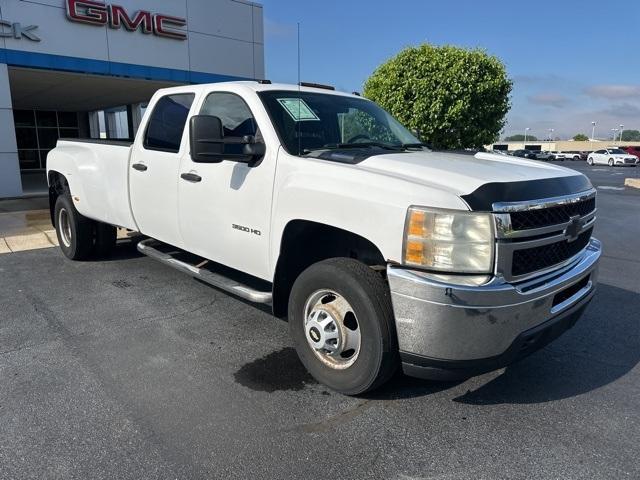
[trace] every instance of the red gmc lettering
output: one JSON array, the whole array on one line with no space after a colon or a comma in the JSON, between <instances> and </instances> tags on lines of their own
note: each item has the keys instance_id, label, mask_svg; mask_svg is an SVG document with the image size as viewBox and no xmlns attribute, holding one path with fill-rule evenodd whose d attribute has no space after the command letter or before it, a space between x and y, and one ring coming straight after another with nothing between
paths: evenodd
<instances>
[{"instance_id":1,"label":"red gmc lettering","mask_svg":"<svg viewBox=\"0 0 640 480\"><path fill-rule=\"evenodd\" d=\"M107 24L108 18L107 8L105 4L89 0L67 0L67 15L69 19L74 21L88 24L103 25Z\"/></svg>"},{"instance_id":2,"label":"red gmc lettering","mask_svg":"<svg viewBox=\"0 0 640 480\"><path fill-rule=\"evenodd\" d=\"M169 26L178 27L186 26L186 19L159 14L155 14L154 17L154 30L156 35L171 38L183 40L187 38L185 33L172 28Z\"/></svg>"},{"instance_id":3,"label":"red gmc lettering","mask_svg":"<svg viewBox=\"0 0 640 480\"><path fill-rule=\"evenodd\" d=\"M115 5L110 5L90 0L67 0L67 16L71 21L95 25L108 25L114 29L124 28L129 31L141 30L145 34L153 34L163 37L181 40L187 39L187 33L178 28L186 26L186 19L162 14L155 14L141 9L131 18L123 6Z\"/></svg>"},{"instance_id":4,"label":"red gmc lettering","mask_svg":"<svg viewBox=\"0 0 640 480\"><path fill-rule=\"evenodd\" d=\"M116 5L112 5L108 7L110 20L109 24L111 28L118 29L123 26L130 31L136 31L141 25L142 27L141 31L146 34L150 34L153 33L153 25L151 13L146 11L138 11L135 15L133 19L131 19L125 10L124 7Z\"/></svg>"}]
</instances>

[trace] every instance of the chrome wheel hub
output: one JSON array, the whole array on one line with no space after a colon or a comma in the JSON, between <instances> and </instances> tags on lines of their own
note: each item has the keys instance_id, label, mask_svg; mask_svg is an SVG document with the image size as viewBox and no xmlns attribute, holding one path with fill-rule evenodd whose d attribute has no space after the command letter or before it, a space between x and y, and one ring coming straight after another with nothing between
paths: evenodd
<instances>
[{"instance_id":1,"label":"chrome wheel hub","mask_svg":"<svg viewBox=\"0 0 640 480\"><path fill-rule=\"evenodd\" d=\"M313 293L306 302L304 311L305 325L305 335L310 346L317 357L328 366L335 369L345 369L352 365L358 357L361 344L361 335L358 321L353 309L344 297L331 290L320 290Z\"/></svg>"},{"instance_id":2,"label":"chrome wheel hub","mask_svg":"<svg viewBox=\"0 0 640 480\"><path fill-rule=\"evenodd\" d=\"M71 247L72 235L70 220L67 210L64 208L59 211L58 223L60 234L61 239L65 247Z\"/></svg>"}]
</instances>

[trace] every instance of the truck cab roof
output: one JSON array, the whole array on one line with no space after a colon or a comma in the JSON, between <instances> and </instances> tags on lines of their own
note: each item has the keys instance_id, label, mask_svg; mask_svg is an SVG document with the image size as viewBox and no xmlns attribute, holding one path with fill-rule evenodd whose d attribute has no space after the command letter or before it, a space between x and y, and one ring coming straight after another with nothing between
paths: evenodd
<instances>
[{"instance_id":1,"label":"truck cab roof","mask_svg":"<svg viewBox=\"0 0 640 480\"><path fill-rule=\"evenodd\" d=\"M306 85L300 86L295 84L279 83L263 83L247 80L249 81L239 81L219 82L206 84L188 85L161 89L157 91L156 95L164 95L174 93L208 91L214 88L224 90L230 87L239 87L256 92L275 91L281 91L323 93L329 95L334 95L351 97L356 98L364 98L350 93L333 90L327 88L307 86Z\"/></svg>"}]
</instances>

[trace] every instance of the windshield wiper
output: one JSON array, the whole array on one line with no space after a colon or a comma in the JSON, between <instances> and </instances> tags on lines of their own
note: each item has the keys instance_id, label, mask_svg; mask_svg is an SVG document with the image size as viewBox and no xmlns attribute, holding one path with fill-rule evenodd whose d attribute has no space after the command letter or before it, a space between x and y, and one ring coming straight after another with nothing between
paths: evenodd
<instances>
[{"instance_id":1,"label":"windshield wiper","mask_svg":"<svg viewBox=\"0 0 640 480\"><path fill-rule=\"evenodd\" d=\"M361 148L365 148L376 147L388 150L397 151L401 151L405 149L404 145L394 145L388 144L381 142L363 142L359 143L347 143L327 144L321 147L312 149L304 149L302 153L307 154L319 151L326 150L354 149Z\"/></svg>"},{"instance_id":2,"label":"windshield wiper","mask_svg":"<svg viewBox=\"0 0 640 480\"><path fill-rule=\"evenodd\" d=\"M348 143L326 144L321 148L326 149L352 149L363 148L376 147L385 149L390 150L400 150L403 148L399 145L394 145L381 142L370 141L372 142Z\"/></svg>"},{"instance_id":3,"label":"windshield wiper","mask_svg":"<svg viewBox=\"0 0 640 480\"><path fill-rule=\"evenodd\" d=\"M401 147L404 148L420 148L424 147L431 148L429 144L419 142L417 143L405 143L401 144Z\"/></svg>"}]
</instances>

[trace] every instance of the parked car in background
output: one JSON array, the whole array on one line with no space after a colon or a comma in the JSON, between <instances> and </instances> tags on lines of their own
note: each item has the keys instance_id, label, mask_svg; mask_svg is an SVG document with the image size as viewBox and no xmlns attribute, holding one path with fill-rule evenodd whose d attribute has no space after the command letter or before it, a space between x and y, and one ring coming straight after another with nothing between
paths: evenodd
<instances>
[{"instance_id":1,"label":"parked car in background","mask_svg":"<svg viewBox=\"0 0 640 480\"><path fill-rule=\"evenodd\" d=\"M548 151L541 151L536 153L536 159L545 161L550 160L552 159L553 153Z\"/></svg>"},{"instance_id":2,"label":"parked car in background","mask_svg":"<svg viewBox=\"0 0 640 480\"><path fill-rule=\"evenodd\" d=\"M611 166L636 166L640 161L638 156L631 155L621 148L611 147L610 148L598 150L592 153L588 156L587 163L590 165L603 164Z\"/></svg>"},{"instance_id":3,"label":"parked car in background","mask_svg":"<svg viewBox=\"0 0 640 480\"><path fill-rule=\"evenodd\" d=\"M588 153L589 152L570 151L568 152L564 152L567 157L568 161L569 160L575 161L586 160ZM581 155L584 154L584 157Z\"/></svg>"},{"instance_id":4,"label":"parked car in background","mask_svg":"<svg viewBox=\"0 0 640 480\"><path fill-rule=\"evenodd\" d=\"M552 151L550 160L558 160L563 161L568 159L571 158L569 154L563 152L557 151Z\"/></svg>"},{"instance_id":5,"label":"parked car in background","mask_svg":"<svg viewBox=\"0 0 640 480\"><path fill-rule=\"evenodd\" d=\"M630 146L628 147L620 147L624 150L629 154L637 157L640 158L640 146Z\"/></svg>"},{"instance_id":6,"label":"parked car in background","mask_svg":"<svg viewBox=\"0 0 640 480\"><path fill-rule=\"evenodd\" d=\"M515 150L512 154L513 156L530 159L536 159L537 157L537 153L533 151L524 149L519 149L521 150Z\"/></svg>"}]
</instances>

